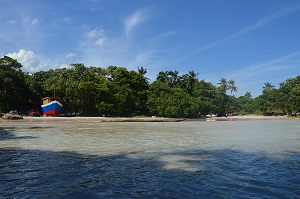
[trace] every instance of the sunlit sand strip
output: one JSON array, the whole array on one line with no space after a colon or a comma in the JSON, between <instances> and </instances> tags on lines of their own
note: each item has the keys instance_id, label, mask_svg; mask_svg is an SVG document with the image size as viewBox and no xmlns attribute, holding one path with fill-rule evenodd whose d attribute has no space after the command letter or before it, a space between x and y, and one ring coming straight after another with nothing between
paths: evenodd
<instances>
[{"instance_id":1,"label":"sunlit sand strip","mask_svg":"<svg viewBox=\"0 0 300 199\"><path fill-rule=\"evenodd\" d=\"M166 166L162 167L167 170L180 170L192 172L198 171L202 169L191 164L186 163L192 161L196 161L202 160L198 157L191 156L173 155L166 155L161 157L160 156L160 161L164 162Z\"/></svg>"},{"instance_id":2,"label":"sunlit sand strip","mask_svg":"<svg viewBox=\"0 0 300 199\"><path fill-rule=\"evenodd\" d=\"M161 154L162 151L158 152L149 152L129 154L128 153L127 157L133 159L152 158L156 159L156 160L161 162L164 164L163 169L168 170L180 170L190 172L194 172L199 171L204 169L198 166L200 165L196 166L191 164L190 162L195 161L206 160L209 158L205 157L199 157L186 155L179 155L165 154ZM168 150L169 154L172 151ZM172 152L176 152L173 149Z\"/></svg>"},{"instance_id":3,"label":"sunlit sand strip","mask_svg":"<svg viewBox=\"0 0 300 199\"><path fill-rule=\"evenodd\" d=\"M33 120L31 121L42 120L48 121L55 120L59 120L70 121L74 120L79 121L89 121L108 122L180 122L186 120L183 118L174 118L154 117L135 117L131 118L127 117L24 117L24 120Z\"/></svg>"},{"instance_id":4,"label":"sunlit sand strip","mask_svg":"<svg viewBox=\"0 0 300 199\"><path fill-rule=\"evenodd\" d=\"M237 116L221 117L210 117L206 118L206 121L223 121L228 120L226 121L241 120L270 120L287 119L300 119L300 118L287 116L271 116L253 115L241 115Z\"/></svg>"},{"instance_id":5,"label":"sunlit sand strip","mask_svg":"<svg viewBox=\"0 0 300 199\"><path fill-rule=\"evenodd\" d=\"M153 117L101 117L24 117L23 121L46 121L44 122L51 121L60 121L58 120L64 121L75 122L73 121L90 122L177 122L193 120L199 120L198 118L187 119L185 118L175 118ZM268 120L289 119L300 119L300 118L295 117L283 116L272 116L252 115L238 115L240 116L219 117L215 117L201 118L200 120L207 121L223 121L228 120L226 121L241 120Z\"/></svg>"}]
</instances>

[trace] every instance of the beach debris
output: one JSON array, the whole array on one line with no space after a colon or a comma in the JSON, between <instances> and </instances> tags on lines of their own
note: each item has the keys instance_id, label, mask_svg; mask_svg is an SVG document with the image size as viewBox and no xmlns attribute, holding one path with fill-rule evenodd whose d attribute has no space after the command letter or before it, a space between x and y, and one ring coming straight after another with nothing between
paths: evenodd
<instances>
[{"instance_id":1,"label":"beach debris","mask_svg":"<svg viewBox=\"0 0 300 199\"><path fill-rule=\"evenodd\" d=\"M3 115L2 118L3 119L13 120L18 119L23 119L23 117L16 111L10 111L10 112Z\"/></svg>"}]
</instances>

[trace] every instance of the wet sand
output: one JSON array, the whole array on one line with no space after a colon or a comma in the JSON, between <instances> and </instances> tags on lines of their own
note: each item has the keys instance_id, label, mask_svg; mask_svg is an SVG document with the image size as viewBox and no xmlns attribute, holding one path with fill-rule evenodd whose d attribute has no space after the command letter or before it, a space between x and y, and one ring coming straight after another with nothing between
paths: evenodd
<instances>
[{"instance_id":1,"label":"wet sand","mask_svg":"<svg viewBox=\"0 0 300 199\"><path fill-rule=\"evenodd\" d=\"M211 117L205 118L209 120L209 119L222 120L228 120L232 119L233 120L270 120L287 119L297 119L297 117L285 116L270 116L254 115L241 115L237 116L221 117Z\"/></svg>"},{"instance_id":2,"label":"wet sand","mask_svg":"<svg viewBox=\"0 0 300 199\"><path fill-rule=\"evenodd\" d=\"M174 118L154 117L132 117L134 118L126 117L25 117L22 119L27 120L75 120L73 121L81 120L90 121L109 122L180 122L185 120L185 118Z\"/></svg>"},{"instance_id":3,"label":"wet sand","mask_svg":"<svg viewBox=\"0 0 300 199\"><path fill-rule=\"evenodd\" d=\"M185 118L175 118L153 117L102 117L29 117L25 116L23 120L61 120L76 121L80 120L89 121L110 122L176 122L187 121L196 120L211 121L242 120L267 120L288 119L300 119L296 117L282 116L272 116L250 115L240 115L240 116L218 117L196 118L187 119Z\"/></svg>"}]
</instances>

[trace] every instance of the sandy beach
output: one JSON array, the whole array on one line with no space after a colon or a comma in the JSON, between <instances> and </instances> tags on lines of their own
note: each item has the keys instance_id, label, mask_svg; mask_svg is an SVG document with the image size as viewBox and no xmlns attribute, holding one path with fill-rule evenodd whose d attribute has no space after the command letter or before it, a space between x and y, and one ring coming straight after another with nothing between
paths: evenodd
<instances>
[{"instance_id":1,"label":"sandy beach","mask_svg":"<svg viewBox=\"0 0 300 199\"><path fill-rule=\"evenodd\" d=\"M218 117L196 118L175 118L153 117L32 117L26 116L22 119L25 120L62 120L73 120L75 121L80 120L89 121L110 122L176 122L200 120L207 121L224 121L229 120L227 121L242 120L268 120L289 119L300 119L296 117L282 116L272 116L250 115L240 115L240 116Z\"/></svg>"},{"instance_id":2,"label":"sandy beach","mask_svg":"<svg viewBox=\"0 0 300 199\"><path fill-rule=\"evenodd\" d=\"M297 119L297 117L283 116L271 116L255 115L240 115L236 116L222 117L208 117L205 119L210 120L268 120L285 119Z\"/></svg>"},{"instance_id":3,"label":"sandy beach","mask_svg":"<svg viewBox=\"0 0 300 199\"><path fill-rule=\"evenodd\" d=\"M72 120L76 121L80 120L89 121L110 122L180 122L185 120L185 118L174 118L154 117L31 117L27 116L22 119L24 120L68 120L72 121Z\"/></svg>"}]
</instances>

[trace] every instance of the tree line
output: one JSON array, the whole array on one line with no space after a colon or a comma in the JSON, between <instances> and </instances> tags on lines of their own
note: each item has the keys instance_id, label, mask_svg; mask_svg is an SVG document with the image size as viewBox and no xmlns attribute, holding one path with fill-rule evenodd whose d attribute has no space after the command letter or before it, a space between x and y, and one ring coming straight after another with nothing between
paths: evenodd
<instances>
[{"instance_id":1,"label":"tree line","mask_svg":"<svg viewBox=\"0 0 300 199\"><path fill-rule=\"evenodd\" d=\"M269 83L265 83L262 94L255 98L252 97L250 92L246 92L244 96L236 97L231 93L238 91L234 80L227 80L222 77L217 85L198 79L198 73L192 70L185 74L179 75L178 71L162 71L157 74L156 80L152 82L146 77L147 69L143 67L138 67L136 71L127 69L123 67L109 66L107 68L95 67L86 67L83 63L70 64L70 68L65 68L51 69L48 71L42 71L30 74L22 71L22 65L14 59L4 55L0 60L0 112L5 112L11 110L17 110L25 113L30 109L36 109L40 110L41 100L43 97L56 95L60 97L64 112L74 112L80 115L103 115L120 116L143 115L152 115L168 117L195 117L212 113L218 113L221 115L228 113L246 114L268 112L279 112L283 114L290 114L297 113L300 108L300 76L288 79L276 88Z\"/></svg>"}]
</instances>

